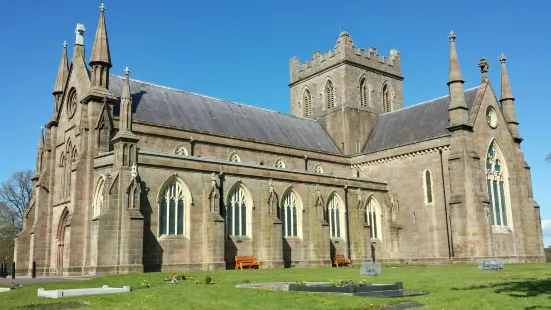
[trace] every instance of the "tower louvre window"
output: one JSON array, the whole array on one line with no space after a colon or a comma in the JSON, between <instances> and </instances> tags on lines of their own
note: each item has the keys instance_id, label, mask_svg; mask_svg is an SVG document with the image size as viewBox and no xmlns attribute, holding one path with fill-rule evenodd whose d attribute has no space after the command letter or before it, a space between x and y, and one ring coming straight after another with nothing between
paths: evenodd
<instances>
[{"instance_id":1,"label":"tower louvre window","mask_svg":"<svg viewBox=\"0 0 551 310\"><path fill-rule=\"evenodd\" d=\"M335 106L334 97L334 88L333 83L329 80L328 80L325 87L325 96L327 109L330 109L334 107Z\"/></svg>"},{"instance_id":2,"label":"tower louvre window","mask_svg":"<svg viewBox=\"0 0 551 310\"><path fill-rule=\"evenodd\" d=\"M391 97L390 90L387 84L386 83L383 87L383 111L386 112L390 112L391 110Z\"/></svg>"},{"instance_id":3,"label":"tower louvre window","mask_svg":"<svg viewBox=\"0 0 551 310\"><path fill-rule=\"evenodd\" d=\"M362 78L361 82L360 83L360 105L363 106L367 106L368 104L368 95L369 95L368 91L368 87L367 82L365 78Z\"/></svg>"},{"instance_id":4,"label":"tower louvre window","mask_svg":"<svg viewBox=\"0 0 551 310\"><path fill-rule=\"evenodd\" d=\"M304 116L306 116L308 117L312 115L312 98L311 94L309 90L305 90L304 95L303 101L304 107Z\"/></svg>"}]
</instances>

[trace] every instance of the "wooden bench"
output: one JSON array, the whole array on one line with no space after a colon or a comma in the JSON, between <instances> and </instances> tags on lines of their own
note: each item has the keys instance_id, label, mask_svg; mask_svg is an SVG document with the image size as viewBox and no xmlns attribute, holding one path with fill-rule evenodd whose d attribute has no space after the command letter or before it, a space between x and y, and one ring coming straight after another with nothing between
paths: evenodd
<instances>
[{"instance_id":1,"label":"wooden bench","mask_svg":"<svg viewBox=\"0 0 551 310\"><path fill-rule=\"evenodd\" d=\"M260 270L260 263L253 257L255 256L235 256L235 269L239 269L243 270L243 267L248 267L248 269L254 268L256 265Z\"/></svg>"},{"instance_id":2,"label":"wooden bench","mask_svg":"<svg viewBox=\"0 0 551 310\"><path fill-rule=\"evenodd\" d=\"M337 268L340 264L342 266L349 265L351 264L350 260L345 258L345 257L346 256L337 254L333 256L333 263Z\"/></svg>"}]
</instances>

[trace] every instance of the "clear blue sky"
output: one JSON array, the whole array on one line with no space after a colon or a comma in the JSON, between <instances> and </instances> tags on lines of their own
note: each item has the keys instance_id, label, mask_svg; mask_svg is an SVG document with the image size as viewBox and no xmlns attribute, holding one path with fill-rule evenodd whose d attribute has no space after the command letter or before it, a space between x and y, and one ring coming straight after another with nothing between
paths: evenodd
<instances>
[{"instance_id":1,"label":"clear blue sky","mask_svg":"<svg viewBox=\"0 0 551 310\"><path fill-rule=\"evenodd\" d=\"M520 2L467 0L459 1L424 0L372 1L174 1L165 0L149 1L112 0L105 2L107 24L113 64L112 74L123 75L124 66L130 66L132 78L289 113L289 59L296 55L301 61L308 60L316 50L327 51L333 47L341 29L349 32L357 47L376 47L381 55L388 55L390 49L395 48L401 52L406 106L447 94L449 43L446 37L452 28L456 34L459 57L466 88L474 87L480 82L480 75L477 63L481 57L486 57L490 64L489 77L499 94L500 78L498 57L502 51L508 58L507 65L516 101L516 108L526 159L532 168L534 194L541 207L542 220L547 220L546 247L551 244L551 165L545 164L544 158L551 149L551 106L547 92L551 89L550 31L548 13L551 9L551 2L530 0ZM0 180L5 180L12 172L34 167L40 126L46 123L53 111L52 91L64 39L72 47L75 39L74 30L77 22L86 25L85 42L88 61L98 20L100 1L51 1L19 0L3 2L0 23L0 59L3 120L0 124L0 132L3 149L0 153Z\"/></svg>"}]
</instances>

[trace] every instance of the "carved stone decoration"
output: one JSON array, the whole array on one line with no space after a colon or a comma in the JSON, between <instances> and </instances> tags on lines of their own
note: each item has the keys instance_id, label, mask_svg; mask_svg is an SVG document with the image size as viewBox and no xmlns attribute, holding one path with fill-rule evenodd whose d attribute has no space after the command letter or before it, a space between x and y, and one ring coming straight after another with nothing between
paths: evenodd
<instances>
[{"instance_id":1,"label":"carved stone decoration","mask_svg":"<svg viewBox=\"0 0 551 310\"><path fill-rule=\"evenodd\" d=\"M273 181L271 178L269 181L269 195L267 203L268 203L268 211L269 215L278 217L279 213L279 201L278 196L274 189L273 185Z\"/></svg>"},{"instance_id":2,"label":"carved stone decoration","mask_svg":"<svg viewBox=\"0 0 551 310\"><path fill-rule=\"evenodd\" d=\"M138 175L138 168L136 163L133 163L131 169L132 169L131 171L131 175L133 179L137 177Z\"/></svg>"},{"instance_id":3,"label":"carved stone decoration","mask_svg":"<svg viewBox=\"0 0 551 310\"><path fill-rule=\"evenodd\" d=\"M220 208L220 203L219 186L217 183L216 178L216 174L213 172L211 175L211 189L209 195L209 203L210 207L209 212L219 214Z\"/></svg>"},{"instance_id":4,"label":"carved stone decoration","mask_svg":"<svg viewBox=\"0 0 551 310\"><path fill-rule=\"evenodd\" d=\"M391 219L392 223L396 223L397 221L397 215L399 211L399 203L398 201L394 199L394 195L391 193L389 193L390 198L390 202L389 204L391 215Z\"/></svg>"},{"instance_id":5,"label":"carved stone decoration","mask_svg":"<svg viewBox=\"0 0 551 310\"><path fill-rule=\"evenodd\" d=\"M316 214L320 219L324 219L325 207L325 202L321 194L321 190L320 189L319 184L316 184L316 201L315 206L316 210Z\"/></svg>"}]
</instances>

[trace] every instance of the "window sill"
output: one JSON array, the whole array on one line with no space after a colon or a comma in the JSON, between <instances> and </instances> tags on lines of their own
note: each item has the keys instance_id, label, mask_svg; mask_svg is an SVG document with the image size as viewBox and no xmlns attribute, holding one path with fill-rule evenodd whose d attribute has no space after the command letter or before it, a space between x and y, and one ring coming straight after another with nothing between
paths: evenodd
<instances>
[{"instance_id":1,"label":"window sill","mask_svg":"<svg viewBox=\"0 0 551 310\"><path fill-rule=\"evenodd\" d=\"M382 243L382 240L378 238L371 238L371 242L374 243Z\"/></svg>"},{"instance_id":2,"label":"window sill","mask_svg":"<svg viewBox=\"0 0 551 310\"><path fill-rule=\"evenodd\" d=\"M186 240L190 239L183 235L168 235L164 234L160 236L159 235L158 240Z\"/></svg>"},{"instance_id":3,"label":"window sill","mask_svg":"<svg viewBox=\"0 0 551 310\"><path fill-rule=\"evenodd\" d=\"M231 235L227 238L237 243L240 243L244 241L251 241L252 239L251 237L247 236L239 236Z\"/></svg>"},{"instance_id":4,"label":"window sill","mask_svg":"<svg viewBox=\"0 0 551 310\"><path fill-rule=\"evenodd\" d=\"M494 233L509 234L513 232L511 228L507 226L497 225L492 225L492 233Z\"/></svg>"},{"instance_id":5,"label":"window sill","mask_svg":"<svg viewBox=\"0 0 551 310\"><path fill-rule=\"evenodd\" d=\"M341 237L330 237L330 240L335 243L346 242L346 239L345 239Z\"/></svg>"},{"instance_id":6,"label":"window sill","mask_svg":"<svg viewBox=\"0 0 551 310\"><path fill-rule=\"evenodd\" d=\"M290 240L294 240L292 241L296 240L301 241L302 239L301 237L297 236L284 236L285 239Z\"/></svg>"}]
</instances>

